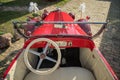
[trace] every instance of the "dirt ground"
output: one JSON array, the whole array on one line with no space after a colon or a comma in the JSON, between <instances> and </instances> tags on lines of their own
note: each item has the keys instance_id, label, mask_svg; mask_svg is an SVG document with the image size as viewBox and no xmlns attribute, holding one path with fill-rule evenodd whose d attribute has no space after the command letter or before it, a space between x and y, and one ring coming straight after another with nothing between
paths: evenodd
<instances>
[{"instance_id":1,"label":"dirt ground","mask_svg":"<svg viewBox=\"0 0 120 80\"><path fill-rule=\"evenodd\" d=\"M85 18L85 16L89 16L91 17L90 21L98 21L103 22L107 20L108 18L110 21L110 22L107 28L107 30L96 39L94 41L96 45L101 51L107 60L110 64L113 69L119 78L120 78L120 35L119 37L120 31L120 11L120 7L118 3L120 3L120 1L118 0L72 0L65 5L60 8L64 11L65 11L74 13L76 17L76 20L80 18L81 16L79 9L79 5L84 2L86 5L86 10L82 17L83 18ZM12 44L8 49L3 52L0 53L0 74L4 73L3 72L6 68L10 62L10 61L13 57L23 45L24 40L22 39L20 39L20 40ZM92 27L92 32L94 33L99 29L101 25L91 25ZM45 8L50 11L56 9L56 7L52 5ZM43 10L44 9L40 10L43 11Z\"/></svg>"}]
</instances>

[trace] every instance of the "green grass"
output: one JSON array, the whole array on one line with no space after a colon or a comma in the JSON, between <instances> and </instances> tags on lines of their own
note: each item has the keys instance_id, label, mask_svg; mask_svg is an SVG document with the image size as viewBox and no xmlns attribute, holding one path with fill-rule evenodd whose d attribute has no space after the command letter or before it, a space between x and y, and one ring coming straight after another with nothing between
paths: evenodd
<instances>
[{"instance_id":1,"label":"green grass","mask_svg":"<svg viewBox=\"0 0 120 80\"><path fill-rule=\"evenodd\" d=\"M0 35L4 34L4 32L0 31Z\"/></svg>"},{"instance_id":2,"label":"green grass","mask_svg":"<svg viewBox=\"0 0 120 80\"><path fill-rule=\"evenodd\" d=\"M30 2L35 2L40 6L47 6L57 4L58 6L62 6L63 5L67 2L71 0L59 0L50 2L49 0L49 2L45 0L1 0L1 3L5 6L28 6Z\"/></svg>"},{"instance_id":3,"label":"green grass","mask_svg":"<svg viewBox=\"0 0 120 80\"><path fill-rule=\"evenodd\" d=\"M61 0L61 2L57 3L56 6L58 7L62 6L71 0Z\"/></svg>"},{"instance_id":4,"label":"green grass","mask_svg":"<svg viewBox=\"0 0 120 80\"><path fill-rule=\"evenodd\" d=\"M9 33L13 33L13 28L12 21L14 20L16 20L21 21L19 20L24 21L25 21L28 15L32 15L27 12L23 11L0 11L0 35L4 33L11 32ZM57 7L63 6L65 4L69 1L71 0L60 0L53 2L48 2L44 0L0 0L0 1L2 4L2 6L28 6L29 4L29 2L34 1L32 2L37 2L39 6L41 6L43 8L50 5L53 5Z\"/></svg>"},{"instance_id":5,"label":"green grass","mask_svg":"<svg viewBox=\"0 0 120 80\"><path fill-rule=\"evenodd\" d=\"M1 35L3 33L7 33L8 32L13 33L13 28L12 21L15 20L21 21L24 20L25 21L28 15L31 15L26 12L22 12L12 11L1 11L0 14L0 29Z\"/></svg>"}]
</instances>

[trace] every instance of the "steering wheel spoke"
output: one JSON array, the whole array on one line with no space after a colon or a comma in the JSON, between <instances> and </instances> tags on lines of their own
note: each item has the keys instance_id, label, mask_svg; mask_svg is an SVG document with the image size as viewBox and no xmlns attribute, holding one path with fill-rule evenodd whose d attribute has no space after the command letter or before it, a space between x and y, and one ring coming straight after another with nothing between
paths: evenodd
<instances>
[{"instance_id":1,"label":"steering wheel spoke","mask_svg":"<svg viewBox=\"0 0 120 80\"><path fill-rule=\"evenodd\" d=\"M36 69L38 70L40 67L43 61L43 59L40 59L39 61Z\"/></svg>"},{"instance_id":2,"label":"steering wheel spoke","mask_svg":"<svg viewBox=\"0 0 120 80\"><path fill-rule=\"evenodd\" d=\"M50 45L50 42L49 44L48 42L43 50L43 54L46 54L48 49Z\"/></svg>"},{"instance_id":3,"label":"steering wheel spoke","mask_svg":"<svg viewBox=\"0 0 120 80\"><path fill-rule=\"evenodd\" d=\"M44 58L55 63L58 62L56 60L47 56Z\"/></svg>"},{"instance_id":4,"label":"steering wheel spoke","mask_svg":"<svg viewBox=\"0 0 120 80\"><path fill-rule=\"evenodd\" d=\"M30 49L27 51L38 56L40 56L41 53L37 52L33 50Z\"/></svg>"}]
</instances>

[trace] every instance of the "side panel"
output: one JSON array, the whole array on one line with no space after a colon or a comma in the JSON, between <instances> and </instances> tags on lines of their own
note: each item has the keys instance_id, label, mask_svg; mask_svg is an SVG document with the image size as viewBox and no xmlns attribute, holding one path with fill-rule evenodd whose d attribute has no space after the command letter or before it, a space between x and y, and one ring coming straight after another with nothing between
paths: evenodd
<instances>
[{"instance_id":1,"label":"side panel","mask_svg":"<svg viewBox=\"0 0 120 80\"><path fill-rule=\"evenodd\" d=\"M18 57L18 58L13 60L13 65L10 65L7 70L8 70L8 72L5 78L5 80L23 80L25 76L28 72L28 70L26 66L25 65L23 57L23 54L24 50ZM10 68L9 69L9 67L10 67Z\"/></svg>"},{"instance_id":2,"label":"side panel","mask_svg":"<svg viewBox=\"0 0 120 80\"><path fill-rule=\"evenodd\" d=\"M97 49L95 47L93 51L92 51L87 48L81 48L80 51L80 59L82 66L92 71L96 78L96 80L117 80L117 78L113 77L115 74L113 75L110 70L112 70L106 65L110 65L108 64L106 64L105 60L104 62L104 57L103 56L99 56L103 54L99 53Z\"/></svg>"}]
</instances>

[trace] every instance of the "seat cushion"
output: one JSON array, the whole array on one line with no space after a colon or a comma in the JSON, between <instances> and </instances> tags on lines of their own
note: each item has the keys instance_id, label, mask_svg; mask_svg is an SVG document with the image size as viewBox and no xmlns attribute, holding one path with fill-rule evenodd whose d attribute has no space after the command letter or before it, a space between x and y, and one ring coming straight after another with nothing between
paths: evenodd
<instances>
[{"instance_id":1,"label":"seat cushion","mask_svg":"<svg viewBox=\"0 0 120 80\"><path fill-rule=\"evenodd\" d=\"M32 72L31 72L26 76L24 80L95 80L95 79L92 73L86 69L78 67L67 67L65 68L60 68L55 71L52 73L48 75L38 75Z\"/></svg>"}]
</instances>

